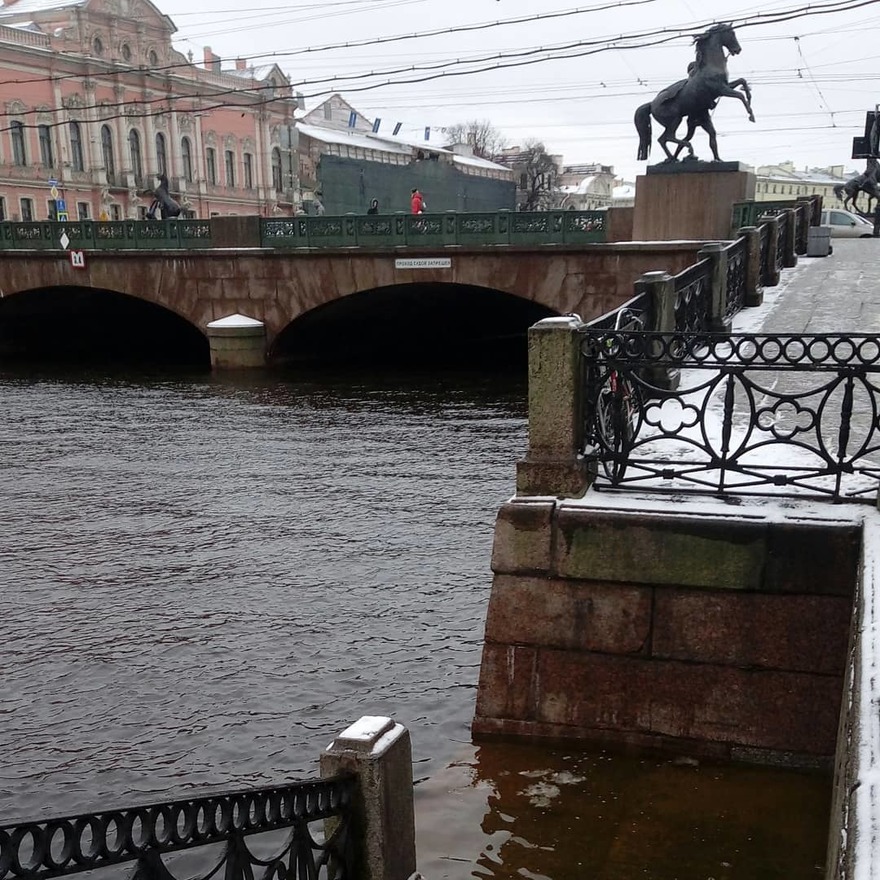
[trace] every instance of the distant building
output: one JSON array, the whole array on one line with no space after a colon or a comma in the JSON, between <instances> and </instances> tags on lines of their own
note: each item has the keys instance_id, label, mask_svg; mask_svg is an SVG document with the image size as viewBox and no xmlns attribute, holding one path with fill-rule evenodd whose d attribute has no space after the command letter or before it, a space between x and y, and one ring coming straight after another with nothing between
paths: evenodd
<instances>
[{"instance_id":1,"label":"distant building","mask_svg":"<svg viewBox=\"0 0 880 880\"><path fill-rule=\"evenodd\" d=\"M171 193L191 215L292 213L295 186L292 137L294 102L287 77L276 64L254 68L239 60L233 70L222 69L221 60L206 48L202 68L172 48L175 24L148 0L5 0L0 7L0 90L6 113L0 133L0 218L36 221L52 217L124 219L142 217L159 173L168 176Z\"/></svg>"},{"instance_id":2,"label":"distant building","mask_svg":"<svg viewBox=\"0 0 880 880\"><path fill-rule=\"evenodd\" d=\"M759 166L756 171L756 201L784 200L795 199L799 196L822 195L824 208L843 208L842 201L834 194L834 187L843 184L852 177L857 175L858 171L845 171L842 165L820 168L797 170L791 161L777 165Z\"/></svg>"},{"instance_id":3,"label":"distant building","mask_svg":"<svg viewBox=\"0 0 880 880\"><path fill-rule=\"evenodd\" d=\"M328 214L365 213L373 198L378 199L381 213L409 210L411 188L417 187L423 192L429 212L449 211L491 211L514 208L514 181L512 172L503 165L474 156L472 148L465 144L447 145L441 131L399 131L394 135L395 124L366 118L341 96L336 94L314 107L295 112L299 146L299 181L304 205L309 206L319 196Z\"/></svg>"},{"instance_id":4,"label":"distant building","mask_svg":"<svg viewBox=\"0 0 880 880\"><path fill-rule=\"evenodd\" d=\"M511 170L516 186L516 205L518 210L548 210L558 207L561 197L559 186L560 170L563 166L563 157L518 146L513 146L502 150L492 158Z\"/></svg>"},{"instance_id":5,"label":"distant building","mask_svg":"<svg viewBox=\"0 0 880 880\"><path fill-rule=\"evenodd\" d=\"M563 165L558 178L559 206L563 208L572 208L578 210L591 210L610 207L614 204L613 193L615 178L613 166L593 164Z\"/></svg>"}]
</instances>

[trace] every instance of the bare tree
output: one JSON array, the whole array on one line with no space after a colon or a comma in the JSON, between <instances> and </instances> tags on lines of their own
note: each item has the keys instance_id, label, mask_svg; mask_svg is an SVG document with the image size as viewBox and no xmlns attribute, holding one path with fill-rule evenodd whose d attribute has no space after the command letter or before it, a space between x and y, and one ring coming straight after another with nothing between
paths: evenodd
<instances>
[{"instance_id":1,"label":"bare tree","mask_svg":"<svg viewBox=\"0 0 880 880\"><path fill-rule=\"evenodd\" d=\"M506 140L502 133L487 120L473 120L463 123L458 123L447 128L447 134L453 142L465 143L471 146L475 156L487 159L492 159L493 155L501 151L506 145Z\"/></svg>"},{"instance_id":2,"label":"bare tree","mask_svg":"<svg viewBox=\"0 0 880 880\"><path fill-rule=\"evenodd\" d=\"M557 199L557 179L559 170L552 156L548 154L543 143L537 140L525 141L525 148L516 158L514 170L520 174L520 190L522 194L522 210L529 211L548 210L554 207Z\"/></svg>"}]
</instances>

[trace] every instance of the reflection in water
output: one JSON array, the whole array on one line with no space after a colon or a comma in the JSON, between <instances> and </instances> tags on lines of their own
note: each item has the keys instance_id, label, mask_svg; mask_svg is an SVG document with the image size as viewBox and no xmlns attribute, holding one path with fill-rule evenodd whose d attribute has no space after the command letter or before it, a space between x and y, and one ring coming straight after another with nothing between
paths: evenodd
<instances>
[{"instance_id":1,"label":"reflection in water","mask_svg":"<svg viewBox=\"0 0 880 880\"><path fill-rule=\"evenodd\" d=\"M467 753L491 574L489 564L495 514L514 486L514 465L525 447L525 382L483 373L416 374L222 377L172 374L65 374L0 372L0 507L0 579L5 611L0 617L0 789L0 821L281 781L315 773L317 755L335 734L363 714L389 714L409 727L413 740L421 869L428 879L478 877L633 878L813 877L824 846L829 782L823 778L745 769L694 768L500 744L482 746L464 769L443 770Z\"/></svg>"},{"instance_id":2,"label":"reflection in water","mask_svg":"<svg viewBox=\"0 0 880 880\"><path fill-rule=\"evenodd\" d=\"M620 880L645 877L684 880L784 880L818 878L823 875L830 801L830 784L826 775L631 757L548 747L494 743L479 745L472 758L423 787L419 816L453 803L420 839L420 863L427 878L528 878Z\"/></svg>"}]
</instances>

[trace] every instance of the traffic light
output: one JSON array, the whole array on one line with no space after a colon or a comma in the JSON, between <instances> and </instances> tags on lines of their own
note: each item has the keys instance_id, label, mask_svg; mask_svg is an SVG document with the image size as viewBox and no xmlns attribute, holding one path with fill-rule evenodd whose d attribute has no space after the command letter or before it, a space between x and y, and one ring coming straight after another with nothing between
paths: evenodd
<instances>
[{"instance_id":1,"label":"traffic light","mask_svg":"<svg viewBox=\"0 0 880 880\"><path fill-rule=\"evenodd\" d=\"M880 110L866 111L865 127L863 136L853 138L853 144L852 159L880 158Z\"/></svg>"}]
</instances>

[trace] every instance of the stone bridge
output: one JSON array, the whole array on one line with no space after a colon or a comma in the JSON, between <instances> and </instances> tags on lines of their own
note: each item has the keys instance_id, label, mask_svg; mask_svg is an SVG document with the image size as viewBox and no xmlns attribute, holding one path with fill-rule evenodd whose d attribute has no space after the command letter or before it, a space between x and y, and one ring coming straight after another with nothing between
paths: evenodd
<instances>
[{"instance_id":1,"label":"stone bridge","mask_svg":"<svg viewBox=\"0 0 880 880\"><path fill-rule=\"evenodd\" d=\"M609 312L632 295L633 282L646 271L662 269L674 273L695 262L701 242L658 242L516 247L483 246L418 249L315 249L223 248L183 250L84 250L82 266L75 266L72 253L59 250L10 250L2 253L3 271L0 280L0 329L10 312L7 307L20 298L39 291L58 290L102 291L137 298L169 311L209 338L214 354L215 344L209 324L229 316L242 315L261 323L257 362L273 361L276 339L296 321L324 306L347 301L357 294L391 290L398 296L416 297L429 285L436 292L467 291L469 301L482 291L500 293L545 310L531 321L553 314L577 313L586 319ZM216 367L255 365L253 357L248 364L211 356ZM39 313L31 313L31 320L39 320Z\"/></svg>"}]
</instances>

